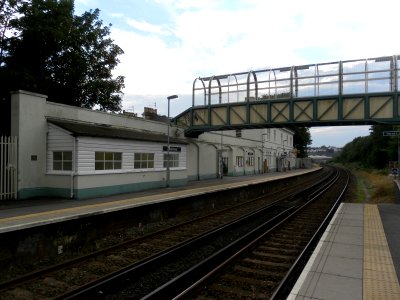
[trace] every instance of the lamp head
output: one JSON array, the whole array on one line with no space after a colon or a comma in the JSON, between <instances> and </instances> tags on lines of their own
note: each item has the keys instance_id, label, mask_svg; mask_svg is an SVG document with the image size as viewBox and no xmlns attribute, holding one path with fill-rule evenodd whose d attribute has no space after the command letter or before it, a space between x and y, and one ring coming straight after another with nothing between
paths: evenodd
<instances>
[{"instance_id":1,"label":"lamp head","mask_svg":"<svg viewBox=\"0 0 400 300\"><path fill-rule=\"evenodd\" d=\"M172 96L168 96L167 99L169 100L178 98L178 96L176 95L170 95Z\"/></svg>"}]
</instances>

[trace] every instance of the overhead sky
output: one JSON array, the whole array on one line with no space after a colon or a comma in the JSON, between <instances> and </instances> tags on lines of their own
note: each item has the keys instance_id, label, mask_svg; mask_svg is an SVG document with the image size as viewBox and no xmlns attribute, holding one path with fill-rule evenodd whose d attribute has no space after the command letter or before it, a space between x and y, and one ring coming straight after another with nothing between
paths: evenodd
<instances>
[{"instance_id":1,"label":"overhead sky","mask_svg":"<svg viewBox=\"0 0 400 300\"><path fill-rule=\"evenodd\" d=\"M156 107L159 114L167 114L167 96L176 94L180 97L171 101L171 116L175 116L190 107L193 81L198 77L232 73L276 67L281 67L400 54L398 35L400 1L387 0L373 1L340 0L332 1L310 0L220 0L75 0L75 14L81 14L85 11L100 8L100 18L106 26L111 23L111 36L125 53L120 57L121 61L114 74L126 76L123 103L123 109L132 110L140 115L145 107ZM326 127L311 128L313 146L329 145L342 146L356 137L370 134L368 126Z\"/></svg>"}]
</instances>

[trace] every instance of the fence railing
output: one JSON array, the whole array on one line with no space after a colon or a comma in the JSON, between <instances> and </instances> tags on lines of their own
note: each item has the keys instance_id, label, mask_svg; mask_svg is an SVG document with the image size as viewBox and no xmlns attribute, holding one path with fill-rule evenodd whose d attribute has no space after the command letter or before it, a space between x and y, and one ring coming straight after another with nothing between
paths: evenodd
<instances>
[{"instance_id":1,"label":"fence railing","mask_svg":"<svg viewBox=\"0 0 400 300\"><path fill-rule=\"evenodd\" d=\"M277 68L271 68L259 70L206 77L196 78L193 83L192 106L199 106L237 102L291 98L314 97L337 95L366 94L384 92L398 92L400 84L400 55L334 62Z\"/></svg>"},{"instance_id":2,"label":"fence railing","mask_svg":"<svg viewBox=\"0 0 400 300\"><path fill-rule=\"evenodd\" d=\"M17 197L17 147L17 137L11 137L1 136L0 139L0 200L11 199L16 199Z\"/></svg>"}]
</instances>

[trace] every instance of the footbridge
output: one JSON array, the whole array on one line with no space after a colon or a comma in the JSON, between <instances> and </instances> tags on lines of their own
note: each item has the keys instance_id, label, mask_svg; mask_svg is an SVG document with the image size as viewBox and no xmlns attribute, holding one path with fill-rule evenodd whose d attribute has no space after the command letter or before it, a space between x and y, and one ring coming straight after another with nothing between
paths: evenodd
<instances>
[{"instance_id":1,"label":"footbridge","mask_svg":"<svg viewBox=\"0 0 400 300\"><path fill-rule=\"evenodd\" d=\"M193 83L192 102L192 107L188 109L174 118L175 124L185 127L185 136L196 137L202 133L209 131L271 127L309 126L362 125L400 123L399 87L400 79L399 65L400 55L382 57L322 63L306 65L267 69L206 77L196 78Z\"/></svg>"}]
</instances>

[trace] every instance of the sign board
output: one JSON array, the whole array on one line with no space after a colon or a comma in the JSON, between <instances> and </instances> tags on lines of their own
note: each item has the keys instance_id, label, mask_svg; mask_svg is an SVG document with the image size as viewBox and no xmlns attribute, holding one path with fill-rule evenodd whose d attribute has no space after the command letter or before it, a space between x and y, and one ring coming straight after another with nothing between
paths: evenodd
<instances>
[{"instance_id":1,"label":"sign board","mask_svg":"<svg viewBox=\"0 0 400 300\"><path fill-rule=\"evenodd\" d=\"M169 149L170 152L181 152L181 147L175 146L170 146ZM168 146L163 146L163 151L168 151Z\"/></svg>"},{"instance_id":2,"label":"sign board","mask_svg":"<svg viewBox=\"0 0 400 300\"><path fill-rule=\"evenodd\" d=\"M400 131L383 131L383 136L400 136Z\"/></svg>"}]
</instances>

